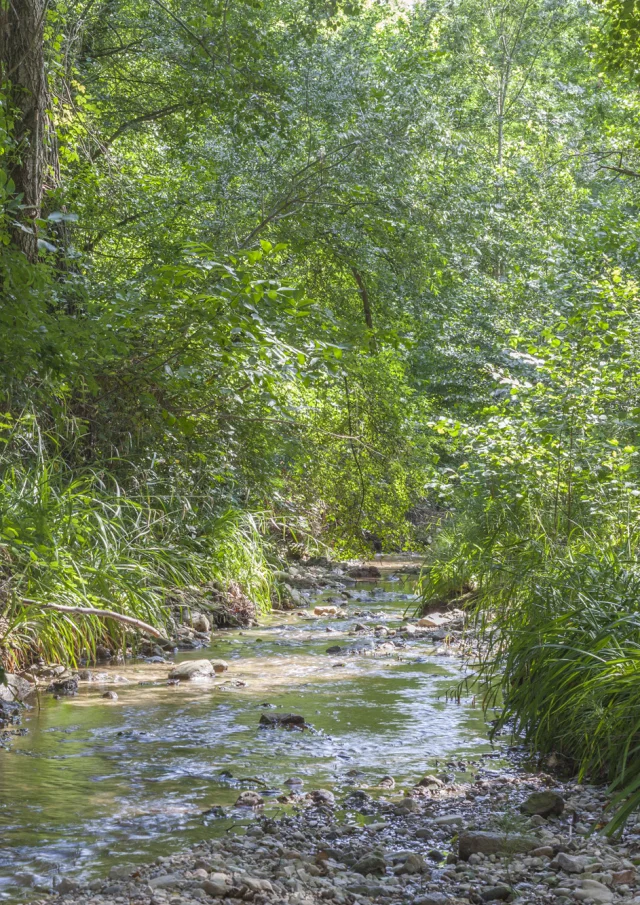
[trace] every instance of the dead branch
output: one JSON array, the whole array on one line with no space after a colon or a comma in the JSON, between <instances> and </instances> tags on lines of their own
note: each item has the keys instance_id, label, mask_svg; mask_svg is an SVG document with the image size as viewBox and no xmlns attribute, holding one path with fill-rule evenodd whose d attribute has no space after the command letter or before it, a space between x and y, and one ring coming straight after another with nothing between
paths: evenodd
<instances>
[{"instance_id":1,"label":"dead branch","mask_svg":"<svg viewBox=\"0 0 640 905\"><path fill-rule=\"evenodd\" d=\"M166 635L158 629L139 619L110 610L90 607L69 606L58 604L42 602L25 598L21 598L21 602L25 604L34 605L44 608L52 609L59 612L89 616L95 616L99 618L110 619L120 622L159 639L166 640Z\"/></svg>"}]
</instances>

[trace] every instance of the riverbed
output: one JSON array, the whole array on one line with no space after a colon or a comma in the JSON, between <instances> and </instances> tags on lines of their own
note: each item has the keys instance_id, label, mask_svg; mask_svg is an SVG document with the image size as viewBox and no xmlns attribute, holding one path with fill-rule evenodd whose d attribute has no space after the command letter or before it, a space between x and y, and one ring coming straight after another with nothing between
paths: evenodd
<instances>
[{"instance_id":1,"label":"riverbed","mask_svg":"<svg viewBox=\"0 0 640 905\"><path fill-rule=\"evenodd\" d=\"M458 703L452 692L464 673L461 662L444 642L412 637L391 653L377 653L374 626L398 627L415 605L411 581L391 573L382 581L349 585L350 597L342 602L347 617L273 613L255 629L216 631L208 649L178 654L175 659L223 658L230 668L213 682L166 684L171 664L134 662L102 669L109 681L82 686L77 696L57 700L45 693L23 720L25 735L17 735L0 754L0 898L13 901L49 888L58 874L85 879L105 873L113 863L149 861L253 819L233 806L241 791L255 788L266 800L266 812L283 813L287 806L277 799L294 789L342 791L351 787L374 789L382 777L391 774L399 788L438 768L464 772L467 763L490 750L483 713L467 698ZM293 712L303 715L312 729L290 732L258 728L263 713ZM106 689L117 690L117 702L102 698ZM342 651L326 653L334 645Z\"/></svg>"}]
</instances>

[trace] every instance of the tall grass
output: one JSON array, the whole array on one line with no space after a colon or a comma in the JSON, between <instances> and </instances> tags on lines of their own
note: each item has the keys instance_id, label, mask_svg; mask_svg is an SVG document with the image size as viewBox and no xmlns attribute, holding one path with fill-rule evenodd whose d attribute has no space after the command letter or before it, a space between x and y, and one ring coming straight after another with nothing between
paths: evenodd
<instances>
[{"instance_id":1,"label":"tall grass","mask_svg":"<svg viewBox=\"0 0 640 905\"><path fill-rule=\"evenodd\" d=\"M541 753L557 752L573 764L581 779L609 780L614 797L610 832L615 831L640 804L640 562L635 554L640 544L640 537L621 529L617 537L575 529L570 537L560 538L542 528L543 518L528 522L516 530L488 531L486 525L463 517L442 532L422 580L423 604L471 582L476 588L473 611L480 641L474 666L487 708L497 706L499 714L493 733L509 727L527 744Z\"/></svg>"},{"instance_id":2,"label":"tall grass","mask_svg":"<svg viewBox=\"0 0 640 905\"><path fill-rule=\"evenodd\" d=\"M177 494L137 473L126 489L113 475L126 471L125 463L110 463L110 469L72 468L61 453L52 449L32 418L25 418L5 430L0 456L0 655L11 669L36 655L48 661L73 661L84 648L91 653L99 642L122 643L124 629L112 620L53 612L42 605L48 603L111 609L161 627L168 623L167 597L174 588L217 580L223 583L234 578L262 610L270 606L272 580L262 538L254 517L230 509L220 514L205 500Z\"/></svg>"}]
</instances>

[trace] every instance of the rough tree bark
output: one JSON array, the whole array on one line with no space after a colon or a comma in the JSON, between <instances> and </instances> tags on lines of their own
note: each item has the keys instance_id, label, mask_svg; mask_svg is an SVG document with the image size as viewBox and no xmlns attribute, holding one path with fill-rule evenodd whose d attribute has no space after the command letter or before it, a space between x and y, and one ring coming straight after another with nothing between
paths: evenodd
<instances>
[{"instance_id":1,"label":"rough tree bark","mask_svg":"<svg viewBox=\"0 0 640 905\"><path fill-rule=\"evenodd\" d=\"M48 0L0 0L0 83L13 124L12 135L15 146L11 149L8 173L21 200L21 210L14 233L15 243L32 262L37 258L37 232L36 221L41 212L45 175L45 137L47 113L47 85L44 54L44 27Z\"/></svg>"}]
</instances>

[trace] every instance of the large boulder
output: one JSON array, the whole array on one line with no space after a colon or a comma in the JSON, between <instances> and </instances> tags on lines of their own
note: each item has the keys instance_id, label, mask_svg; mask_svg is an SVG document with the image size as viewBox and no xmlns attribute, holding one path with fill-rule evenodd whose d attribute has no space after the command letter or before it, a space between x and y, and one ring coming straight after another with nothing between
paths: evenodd
<instances>
[{"instance_id":1,"label":"large boulder","mask_svg":"<svg viewBox=\"0 0 640 905\"><path fill-rule=\"evenodd\" d=\"M188 680L197 680L209 678L215 675L214 666L210 660L203 659L201 660L187 660L177 665L169 672L169 679Z\"/></svg>"},{"instance_id":2,"label":"large boulder","mask_svg":"<svg viewBox=\"0 0 640 905\"><path fill-rule=\"evenodd\" d=\"M12 674L6 674L7 685L0 684L0 701L10 703L24 700L35 690L35 686L19 676Z\"/></svg>"},{"instance_id":3,"label":"large boulder","mask_svg":"<svg viewBox=\"0 0 640 905\"><path fill-rule=\"evenodd\" d=\"M487 855L505 853L526 853L538 847L539 843L535 838L516 835L508 835L484 831L468 831L459 836L459 856L461 860L468 860L472 854L480 854Z\"/></svg>"}]
</instances>

